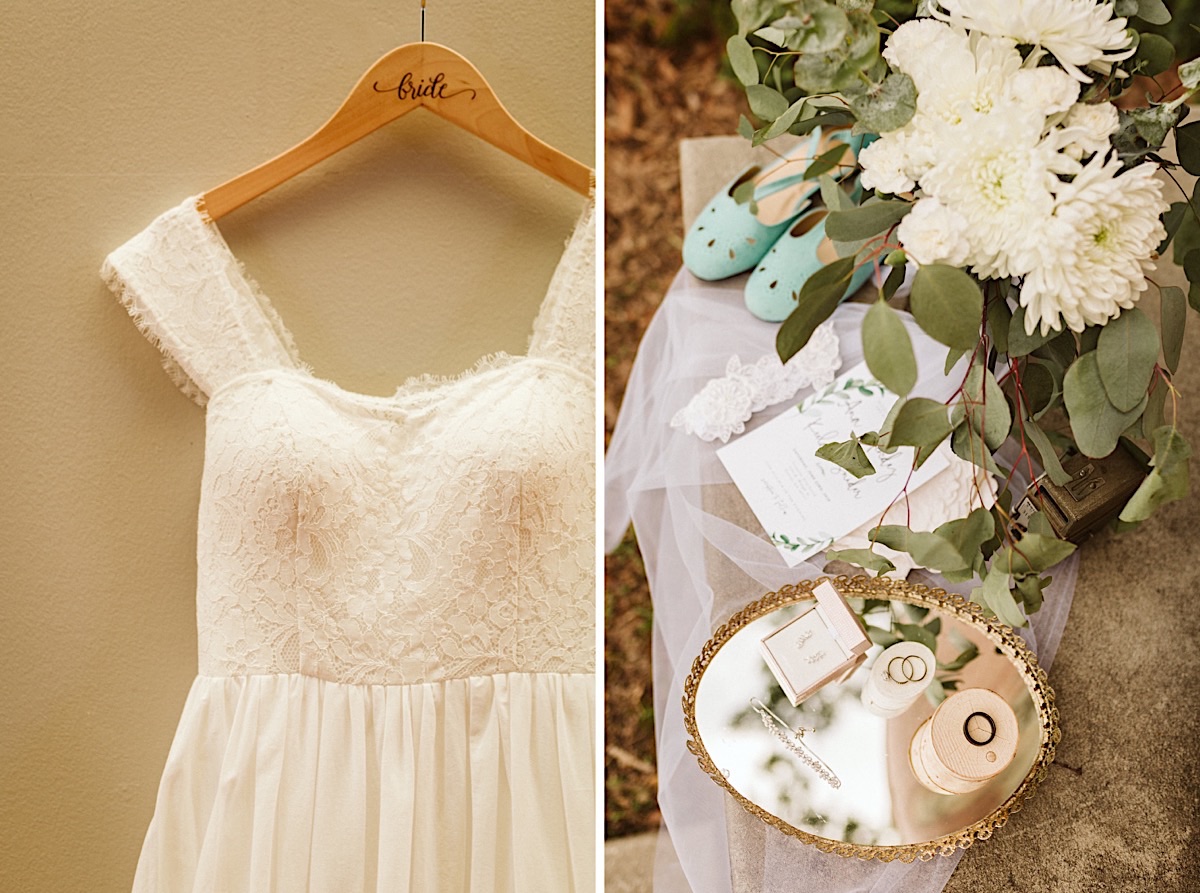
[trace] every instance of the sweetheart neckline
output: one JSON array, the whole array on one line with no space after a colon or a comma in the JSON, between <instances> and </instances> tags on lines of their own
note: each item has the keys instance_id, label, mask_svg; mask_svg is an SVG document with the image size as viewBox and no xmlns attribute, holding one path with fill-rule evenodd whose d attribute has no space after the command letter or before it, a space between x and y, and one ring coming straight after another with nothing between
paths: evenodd
<instances>
[{"instance_id":1,"label":"sweetheart neckline","mask_svg":"<svg viewBox=\"0 0 1200 893\"><path fill-rule=\"evenodd\" d=\"M285 351L297 364L295 371L338 392L343 396L356 402L388 404L401 408L403 401L414 395L425 394L443 387L472 379L486 372L524 360L539 359L527 352L516 354L501 350L485 354L458 373L442 374L424 372L406 377L390 395L375 395L349 389L330 379L317 375L309 364L299 357L290 333L267 295L246 269L244 264L232 250L220 229L203 210L202 196L196 195L185 201L184 206L198 221L202 231L208 235L208 246L220 254L240 279L238 283L255 296L267 323L275 333ZM559 272L564 269L574 253L578 251L589 221L595 214L595 193L589 196L566 241L529 328L528 339L531 343L542 315L554 294Z\"/></svg>"}]
</instances>

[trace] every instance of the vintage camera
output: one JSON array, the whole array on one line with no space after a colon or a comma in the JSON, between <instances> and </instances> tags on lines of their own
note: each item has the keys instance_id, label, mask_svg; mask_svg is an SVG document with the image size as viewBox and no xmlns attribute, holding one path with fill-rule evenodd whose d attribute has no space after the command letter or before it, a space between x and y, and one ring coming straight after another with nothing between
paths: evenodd
<instances>
[{"instance_id":1,"label":"vintage camera","mask_svg":"<svg viewBox=\"0 0 1200 893\"><path fill-rule=\"evenodd\" d=\"M1041 475L1022 497L1013 514L1014 524L1022 530L1027 529L1029 518L1037 511L1041 510L1058 537L1078 544L1116 517L1144 480L1148 472L1145 460L1122 441L1115 452L1105 458L1095 459L1072 452L1064 456L1061 463L1071 479L1062 485L1053 484L1046 474Z\"/></svg>"}]
</instances>

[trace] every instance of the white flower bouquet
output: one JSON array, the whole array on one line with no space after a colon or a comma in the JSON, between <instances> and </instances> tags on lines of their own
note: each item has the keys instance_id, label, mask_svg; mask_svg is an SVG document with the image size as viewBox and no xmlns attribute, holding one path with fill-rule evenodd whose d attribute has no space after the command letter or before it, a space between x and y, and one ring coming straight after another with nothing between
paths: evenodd
<instances>
[{"instance_id":1,"label":"white flower bouquet","mask_svg":"<svg viewBox=\"0 0 1200 893\"><path fill-rule=\"evenodd\" d=\"M855 132L878 135L854 161L837 148L813 161L806 175L820 178L829 212L825 229L839 256L805 281L795 310L778 331L777 348L784 362L801 349L838 304L856 268L873 264L883 285L862 326L864 352L870 371L900 397L881 428L819 451L857 477L875 471L863 446L886 450L913 446L917 465L948 439L955 454L999 479L998 494L978 487L962 516L927 532L886 524L871 531L871 543L904 552L953 581L979 580L973 597L1013 626L1040 606L1046 571L1076 548L1041 499L1042 490L1078 483L1076 457L1100 461L1119 451L1141 467L1119 506L1117 526L1126 529L1187 492L1190 448L1177 428L1177 372L1188 305L1200 311L1200 195L1168 203L1159 172L1200 174L1200 123L1183 124L1200 83L1200 60L1181 65L1173 89L1154 81L1174 64L1174 50L1162 36L1138 33L1137 21L1163 25L1171 16L1162 0L926 0L915 6L894 0L731 0L740 31L728 41L729 58L760 127L743 118L739 131L757 143L823 126L853 125ZM908 273L910 311L918 326L947 348L946 369L964 369L961 387L948 404L912 396L917 367L909 335L891 303ZM1171 247L1190 284L1190 292L1154 281L1157 262ZM828 553L878 573L893 567L874 547ZM854 163L861 188L857 204L826 173ZM1114 101L1140 77L1151 87L1141 107L1120 111ZM1161 326L1136 306L1152 286L1161 295ZM1034 482L1023 512L1009 486L1018 472ZM1159 154L1173 133L1178 163ZM736 197L752 202L753 182Z\"/></svg>"}]
</instances>

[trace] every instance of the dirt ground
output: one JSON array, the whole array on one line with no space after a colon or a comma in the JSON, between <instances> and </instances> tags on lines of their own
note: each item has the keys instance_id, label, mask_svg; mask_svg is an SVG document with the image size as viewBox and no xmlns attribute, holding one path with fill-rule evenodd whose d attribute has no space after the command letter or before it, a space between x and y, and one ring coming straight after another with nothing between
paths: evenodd
<instances>
[{"instance_id":1,"label":"dirt ground","mask_svg":"<svg viewBox=\"0 0 1200 893\"><path fill-rule=\"evenodd\" d=\"M725 36L731 32L727 3L704 0L606 0L606 175L605 266L606 436L611 433L639 341L680 264L682 237L677 145L682 137L733 133L746 102L740 87L722 73ZM617 837L658 826L650 655L652 608L640 557L631 534L606 561L605 723L606 735L606 836Z\"/></svg>"}]
</instances>

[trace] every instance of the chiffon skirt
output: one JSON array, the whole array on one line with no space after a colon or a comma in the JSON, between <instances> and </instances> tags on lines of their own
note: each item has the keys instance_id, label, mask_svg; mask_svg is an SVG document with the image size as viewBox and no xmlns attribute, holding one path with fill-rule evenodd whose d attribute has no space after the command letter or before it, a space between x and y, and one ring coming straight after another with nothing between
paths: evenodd
<instances>
[{"instance_id":1,"label":"chiffon skirt","mask_svg":"<svg viewBox=\"0 0 1200 893\"><path fill-rule=\"evenodd\" d=\"M133 893L427 893L471 891L567 893L593 889L595 876L594 677L590 674L509 673L418 685L350 685L301 675L199 676L192 685L169 756L135 876Z\"/></svg>"}]
</instances>

